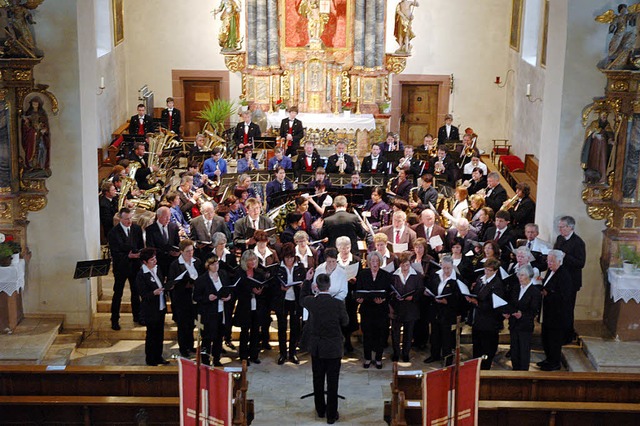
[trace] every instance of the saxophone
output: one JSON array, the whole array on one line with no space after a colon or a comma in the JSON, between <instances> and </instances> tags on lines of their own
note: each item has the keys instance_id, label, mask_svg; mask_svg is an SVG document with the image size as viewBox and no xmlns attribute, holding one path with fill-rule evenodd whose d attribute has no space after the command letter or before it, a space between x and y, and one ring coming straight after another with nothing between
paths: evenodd
<instances>
[{"instance_id":1,"label":"saxophone","mask_svg":"<svg viewBox=\"0 0 640 426\"><path fill-rule=\"evenodd\" d=\"M420 199L418 195L418 192L420 188L421 187L417 186L412 188L411 187L410 193L410 197L409 197L413 202L418 203L420 202Z\"/></svg>"}]
</instances>

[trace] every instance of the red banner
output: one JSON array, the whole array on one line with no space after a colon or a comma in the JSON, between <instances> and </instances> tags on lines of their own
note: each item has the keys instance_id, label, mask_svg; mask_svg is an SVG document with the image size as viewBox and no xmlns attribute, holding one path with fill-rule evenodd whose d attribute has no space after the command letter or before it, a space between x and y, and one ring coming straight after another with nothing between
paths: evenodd
<instances>
[{"instance_id":1,"label":"red banner","mask_svg":"<svg viewBox=\"0 0 640 426\"><path fill-rule=\"evenodd\" d=\"M478 416L479 383L480 373L480 359L474 359L460 364L458 383L456 388L454 366L429 372L423 378L423 393L426 403L423 404L423 426L443 426L453 424L454 413L457 413L457 426L477 426Z\"/></svg>"},{"instance_id":2,"label":"red banner","mask_svg":"<svg viewBox=\"0 0 640 426\"><path fill-rule=\"evenodd\" d=\"M231 426L233 417L232 398L233 387L232 374L219 369L211 368L205 365L200 365L199 414L198 422L196 422L196 406L197 402L196 383L196 363L183 358L179 358L180 390L180 407L181 411L180 422L181 426L207 426L211 425L220 426Z\"/></svg>"}]
</instances>

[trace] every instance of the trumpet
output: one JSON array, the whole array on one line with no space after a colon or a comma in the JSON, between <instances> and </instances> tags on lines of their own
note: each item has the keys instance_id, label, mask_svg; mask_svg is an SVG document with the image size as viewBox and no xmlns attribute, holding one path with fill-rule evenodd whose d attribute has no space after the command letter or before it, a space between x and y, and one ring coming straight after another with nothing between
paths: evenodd
<instances>
[{"instance_id":1,"label":"trumpet","mask_svg":"<svg viewBox=\"0 0 640 426\"><path fill-rule=\"evenodd\" d=\"M505 201L502 205L500 209L502 211L507 211L511 209L515 204L519 198L518 194L515 194L513 197Z\"/></svg>"},{"instance_id":2,"label":"trumpet","mask_svg":"<svg viewBox=\"0 0 640 426\"><path fill-rule=\"evenodd\" d=\"M407 165L407 161L411 160L410 159L409 157L402 157L399 161L399 163L397 167L396 166L396 171L398 172L403 169Z\"/></svg>"},{"instance_id":3,"label":"trumpet","mask_svg":"<svg viewBox=\"0 0 640 426\"><path fill-rule=\"evenodd\" d=\"M337 161L339 173L344 175L346 167L346 163L344 159L344 157L339 157L338 161Z\"/></svg>"}]
</instances>

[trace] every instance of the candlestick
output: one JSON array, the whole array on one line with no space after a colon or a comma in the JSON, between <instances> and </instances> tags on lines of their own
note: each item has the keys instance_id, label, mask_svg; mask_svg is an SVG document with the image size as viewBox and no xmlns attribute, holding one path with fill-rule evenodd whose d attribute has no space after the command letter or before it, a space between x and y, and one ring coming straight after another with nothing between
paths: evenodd
<instances>
[{"instance_id":1,"label":"candlestick","mask_svg":"<svg viewBox=\"0 0 640 426\"><path fill-rule=\"evenodd\" d=\"M529 97L531 96L531 84L527 84L526 89L526 96Z\"/></svg>"}]
</instances>

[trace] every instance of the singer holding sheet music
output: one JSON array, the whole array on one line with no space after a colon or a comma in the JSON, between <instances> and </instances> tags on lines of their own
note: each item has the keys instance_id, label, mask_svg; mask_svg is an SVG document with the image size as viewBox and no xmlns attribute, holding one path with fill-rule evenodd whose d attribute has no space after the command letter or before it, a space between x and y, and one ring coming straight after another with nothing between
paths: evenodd
<instances>
[{"instance_id":1,"label":"singer holding sheet music","mask_svg":"<svg viewBox=\"0 0 640 426\"><path fill-rule=\"evenodd\" d=\"M272 321L271 316L271 312L273 309L274 300L277 296L277 272L279 261L277 253L268 247L268 235L264 230L259 229L254 232L253 238L256 240L256 245L253 250L259 261L258 269L263 273L268 282L263 292L263 296L265 299L265 308L259 319L261 332L260 342L263 349L267 350L271 349L269 342L269 329Z\"/></svg>"},{"instance_id":2,"label":"singer holding sheet music","mask_svg":"<svg viewBox=\"0 0 640 426\"><path fill-rule=\"evenodd\" d=\"M225 312L225 304L231 300L231 290L222 290L224 286L233 285L226 272L220 269L220 263L217 255L212 255L205 263L206 272L199 276L194 285L193 299L197 304L197 310L204 327L202 334L202 362L208 366L212 360L214 366L222 366L220 360L225 324L230 323L231 319Z\"/></svg>"},{"instance_id":3,"label":"singer holding sheet music","mask_svg":"<svg viewBox=\"0 0 640 426\"><path fill-rule=\"evenodd\" d=\"M355 290L355 285L357 273L360 266L360 257L351 253L351 240L347 237L341 236L336 239L336 247L338 250L338 256L337 260L338 266L344 270L347 276L348 292L345 301L347 312L349 316L349 324L343 328L343 334L345 338L345 344L344 348L346 353L351 353L354 349L351 340L351 334L359 328L357 314L358 304L354 301L353 293Z\"/></svg>"},{"instance_id":4,"label":"singer holding sheet music","mask_svg":"<svg viewBox=\"0 0 640 426\"><path fill-rule=\"evenodd\" d=\"M380 269L382 262L382 255L376 251L368 253L367 259L368 269L360 269L356 281L356 301L360 305L361 325L363 340L364 369L369 368L372 361L372 352L375 352L375 365L377 369L382 369L382 361L383 351L386 344L387 331L389 327L389 312L388 297L392 275L388 272Z\"/></svg>"},{"instance_id":5,"label":"singer holding sheet music","mask_svg":"<svg viewBox=\"0 0 640 426\"><path fill-rule=\"evenodd\" d=\"M145 352L146 364L150 366L157 366L159 363L165 365L169 363L162 357L163 343L164 323L166 312L166 294L163 282L163 277L157 266L157 261L155 250L151 248L145 248L140 251L140 259L142 263L142 268L138 271L135 284L137 288L137 292L141 297L140 316L145 323L147 328L145 340Z\"/></svg>"},{"instance_id":6,"label":"singer holding sheet music","mask_svg":"<svg viewBox=\"0 0 640 426\"><path fill-rule=\"evenodd\" d=\"M392 290L390 304L391 310L390 309L392 337L393 354L392 361L398 361L401 352L403 362L409 362L415 321L420 317L418 302L423 289L423 279L422 275L417 273L411 266L411 252L403 252L398 257L400 266L393 274ZM403 331L402 340L402 351L400 342L401 334L401 327Z\"/></svg>"}]
</instances>

